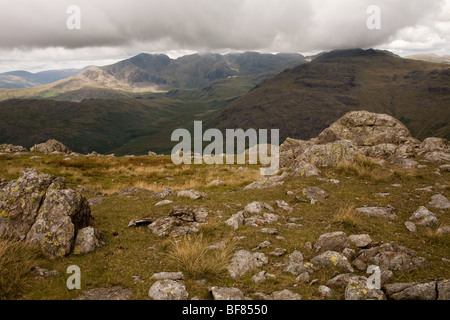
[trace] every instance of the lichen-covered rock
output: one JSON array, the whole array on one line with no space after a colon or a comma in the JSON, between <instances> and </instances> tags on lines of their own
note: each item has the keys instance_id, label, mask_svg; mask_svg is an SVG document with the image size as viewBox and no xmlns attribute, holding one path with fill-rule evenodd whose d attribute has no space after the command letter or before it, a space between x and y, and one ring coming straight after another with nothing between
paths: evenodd
<instances>
[{"instance_id":1,"label":"lichen-covered rock","mask_svg":"<svg viewBox=\"0 0 450 320\"><path fill-rule=\"evenodd\" d=\"M327 251L313 258L311 261L314 265L318 265L324 267L331 267L340 269L344 270L348 272L354 272L354 271L346 257L339 253L334 251Z\"/></svg>"},{"instance_id":2,"label":"lichen-covered rock","mask_svg":"<svg viewBox=\"0 0 450 320\"><path fill-rule=\"evenodd\" d=\"M348 237L349 241L357 247L362 248L363 248L369 245L372 241L371 237L367 234L361 234L359 235L351 235Z\"/></svg>"},{"instance_id":3,"label":"lichen-covered rock","mask_svg":"<svg viewBox=\"0 0 450 320\"><path fill-rule=\"evenodd\" d=\"M242 225L244 223L244 219L245 219L244 215L244 211L240 211L237 213L232 215L229 219L225 221L225 224L231 227L235 230L237 230L241 224Z\"/></svg>"},{"instance_id":4,"label":"lichen-covered rock","mask_svg":"<svg viewBox=\"0 0 450 320\"><path fill-rule=\"evenodd\" d=\"M273 300L279 300L277 301L284 300L302 300L302 296L299 294L292 292L291 290L285 289L285 290L273 292L272 295Z\"/></svg>"},{"instance_id":5,"label":"lichen-covered rock","mask_svg":"<svg viewBox=\"0 0 450 320\"><path fill-rule=\"evenodd\" d=\"M234 279L238 278L251 271L268 263L268 258L262 253L251 253L244 250L240 250L234 254L227 268L229 272L231 277Z\"/></svg>"},{"instance_id":6,"label":"lichen-covered rock","mask_svg":"<svg viewBox=\"0 0 450 320\"><path fill-rule=\"evenodd\" d=\"M149 292L149 297L154 300L187 300L189 295L184 284L180 282L172 280L161 280L156 282L150 287Z\"/></svg>"},{"instance_id":7,"label":"lichen-covered rock","mask_svg":"<svg viewBox=\"0 0 450 320\"><path fill-rule=\"evenodd\" d=\"M273 207L263 202L255 201L249 204L244 207L244 211L251 214L260 213L264 212L266 210L273 212L274 211Z\"/></svg>"},{"instance_id":8,"label":"lichen-covered rock","mask_svg":"<svg viewBox=\"0 0 450 320\"><path fill-rule=\"evenodd\" d=\"M449 153L450 151L450 142L445 139L441 138L439 138L432 137L426 139L421 143L419 148L420 148L419 154L421 154L431 152L437 152L435 151Z\"/></svg>"},{"instance_id":9,"label":"lichen-covered rock","mask_svg":"<svg viewBox=\"0 0 450 320\"><path fill-rule=\"evenodd\" d=\"M19 240L24 240L35 222L38 211L45 196L47 189L56 177L50 175L39 173L33 169L26 169L17 180L10 181L0 192L0 235L13 238Z\"/></svg>"},{"instance_id":10,"label":"lichen-covered rock","mask_svg":"<svg viewBox=\"0 0 450 320\"><path fill-rule=\"evenodd\" d=\"M77 233L81 229L95 226L88 202L79 192L69 189L65 189L65 179L40 173L33 169L29 169L22 172L21 176L16 180L9 182L5 188L0 191L0 234L18 240L24 240L29 243L39 244L50 257L62 257L68 255L73 250Z\"/></svg>"},{"instance_id":11,"label":"lichen-covered rock","mask_svg":"<svg viewBox=\"0 0 450 320\"><path fill-rule=\"evenodd\" d=\"M337 166L342 160L351 161L358 153L357 147L349 140L339 140L333 142L317 145L312 146L305 154L306 161L311 163L318 167L330 167Z\"/></svg>"},{"instance_id":12,"label":"lichen-covered rock","mask_svg":"<svg viewBox=\"0 0 450 320\"><path fill-rule=\"evenodd\" d=\"M282 185L284 184L284 178L287 176L283 174L279 176L275 175L270 177L264 177L248 185L244 188L244 190L257 189L263 189L270 188Z\"/></svg>"},{"instance_id":13,"label":"lichen-covered rock","mask_svg":"<svg viewBox=\"0 0 450 320\"><path fill-rule=\"evenodd\" d=\"M195 200L208 197L207 196L207 194L193 189L189 189L191 190L183 190L178 192L177 195L177 196L182 197L187 197L191 199Z\"/></svg>"},{"instance_id":14,"label":"lichen-covered rock","mask_svg":"<svg viewBox=\"0 0 450 320\"><path fill-rule=\"evenodd\" d=\"M430 211L426 208L426 207L422 206L416 210L410 218L409 220L414 221L418 221L417 224L428 227L435 227L439 225L438 219L436 218L436 214Z\"/></svg>"},{"instance_id":15,"label":"lichen-covered rock","mask_svg":"<svg viewBox=\"0 0 450 320\"><path fill-rule=\"evenodd\" d=\"M366 215L370 217L377 217L391 219L395 219L398 217L394 212L393 208L389 207L362 207L356 209L357 211Z\"/></svg>"},{"instance_id":16,"label":"lichen-covered rock","mask_svg":"<svg viewBox=\"0 0 450 320\"><path fill-rule=\"evenodd\" d=\"M32 152L39 152L43 153L48 154L55 152L58 152L66 154L70 154L73 152L63 144L53 139L51 139L47 141L47 142L35 145L29 150Z\"/></svg>"},{"instance_id":17,"label":"lichen-covered rock","mask_svg":"<svg viewBox=\"0 0 450 320\"><path fill-rule=\"evenodd\" d=\"M372 288L367 287L367 277L359 277L350 279L345 290L345 300L386 300L385 294L380 289Z\"/></svg>"},{"instance_id":18,"label":"lichen-covered rock","mask_svg":"<svg viewBox=\"0 0 450 320\"><path fill-rule=\"evenodd\" d=\"M53 257L62 257L68 255L72 250L76 235L78 230L93 225L93 220L88 202L81 194L73 190L67 189L62 190L56 189L49 189L46 194L45 198L35 222L27 235L26 241L30 243L35 243L39 244L43 247L45 252L49 254Z\"/></svg>"},{"instance_id":19,"label":"lichen-covered rock","mask_svg":"<svg viewBox=\"0 0 450 320\"><path fill-rule=\"evenodd\" d=\"M441 194L435 194L437 195L433 195L429 204L431 206L438 209L446 209L450 208L450 200L449 200L444 196Z\"/></svg>"},{"instance_id":20,"label":"lichen-covered rock","mask_svg":"<svg viewBox=\"0 0 450 320\"><path fill-rule=\"evenodd\" d=\"M79 255L86 254L92 252L101 247L105 245L106 243L105 237L101 231L93 227L86 227L79 230L76 237L74 251L73 249L74 254Z\"/></svg>"}]
</instances>

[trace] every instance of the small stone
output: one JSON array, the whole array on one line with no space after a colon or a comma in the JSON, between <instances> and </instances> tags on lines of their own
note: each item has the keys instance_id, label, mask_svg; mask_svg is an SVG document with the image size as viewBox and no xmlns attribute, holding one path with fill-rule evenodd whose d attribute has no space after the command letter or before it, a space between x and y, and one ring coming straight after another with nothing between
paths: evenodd
<instances>
[{"instance_id":1,"label":"small stone","mask_svg":"<svg viewBox=\"0 0 450 320\"><path fill-rule=\"evenodd\" d=\"M172 280L161 280L156 282L151 286L148 294L151 299L156 300L187 300L189 295L186 289L185 285L180 282Z\"/></svg>"},{"instance_id":2,"label":"small stone","mask_svg":"<svg viewBox=\"0 0 450 320\"><path fill-rule=\"evenodd\" d=\"M157 206L161 206L171 204L174 202L170 200L163 200L158 202L154 205Z\"/></svg>"},{"instance_id":3,"label":"small stone","mask_svg":"<svg viewBox=\"0 0 450 320\"><path fill-rule=\"evenodd\" d=\"M371 237L367 234L361 234L359 235L351 235L347 238L349 239L351 243L360 248L363 248L369 245L372 241Z\"/></svg>"},{"instance_id":4,"label":"small stone","mask_svg":"<svg viewBox=\"0 0 450 320\"><path fill-rule=\"evenodd\" d=\"M330 299L334 297L335 294L333 290L326 286L322 285L320 285L318 289L319 292L322 297L326 299Z\"/></svg>"},{"instance_id":5,"label":"small stone","mask_svg":"<svg viewBox=\"0 0 450 320\"><path fill-rule=\"evenodd\" d=\"M216 300L244 300L244 294L240 290L236 288L216 287L212 287L211 286L210 291L215 301Z\"/></svg>"},{"instance_id":6,"label":"small stone","mask_svg":"<svg viewBox=\"0 0 450 320\"><path fill-rule=\"evenodd\" d=\"M276 248L275 250L269 253L269 255L277 257L280 257L284 255L287 251L286 249L282 248Z\"/></svg>"},{"instance_id":7,"label":"small stone","mask_svg":"<svg viewBox=\"0 0 450 320\"><path fill-rule=\"evenodd\" d=\"M261 283L265 281L266 281L266 276L265 278L266 271L262 271L258 273L253 276L252 279L255 283Z\"/></svg>"},{"instance_id":8,"label":"small stone","mask_svg":"<svg viewBox=\"0 0 450 320\"><path fill-rule=\"evenodd\" d=\"M408 231L412 232L414 232L412 233L417 232L417 228L415 224L414 223L410 221L406 221L405 224L406 227Z\"/></svg>"}]
</instances>

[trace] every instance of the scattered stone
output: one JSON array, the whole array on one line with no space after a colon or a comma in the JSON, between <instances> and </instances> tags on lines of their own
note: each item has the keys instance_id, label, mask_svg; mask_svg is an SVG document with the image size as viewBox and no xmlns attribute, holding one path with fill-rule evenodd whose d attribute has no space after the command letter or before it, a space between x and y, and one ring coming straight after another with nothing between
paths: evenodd
<instances>
[{"instance_id":1,"label":"scattered stone","mask_svg":"<svg viewBox=\"0 0 450 320\"><path fill-rule=\"evenodd\" d=\"M327 251L315 257L311 260L312 263L324 267L337 267L337 268L345 270L349 272L354 272L354 271L346 257L339 253L334 251Z\"/></svg>"},{"instance_id":2,"label":"scattered stone","mask_svg":"<svg viewBox=\"0 0 450 320\"><path fill-rule=\"evenodd\" d=\"M276 235L278 234L278 230L277 229L269 228L263 228L259 231L262 233L270 234L272 235Z\"/></svg>"},{"instance_id":3,"label":"scattered stone","mask_svg":"<svg viewBox=\"0 0 450 320\"><path fill-rule=\"evenodd\" d=\"M234 254L229 265L227 267L231 277L234 279L238 278L251 271L268 263L268 258L262 253L251 253L244 250L240 250Z\"/></svg>"},{"instance_id":4,"label":"scattered stone","mask_svg":"<svg viewBox=\"0 0 450 320\"><path fill-rule=\"evenodd\" d=\"M311 202L311 204L314 204L318 202L323 203L329 196L329 194L325 191L317 187L313 187L309 188L306 188L302 190L303 195L305 195Z\"/></svg>"},{"instance_id":5,"label":"scattered stone","mask_svg":"<svg viewBox=\"0 0 450 320\"><path fill-rule=\"evenodd\" d=\"M360 248L363 248L368 246L372 241L371 237L367 234L363 234L359 235L350 235L348 238L352 244Z\"/></svg>"},{"instance_id":6,"label":"scattered stone","mask_svg":"<svg viewBox=\"0 0 450 320\"><path fill-rule=\"evenodd\" d=\"M202 192L197 191L197 190L192 189L190 190L183 190L178 192L177 195L177 196L182 197L187 197L194 200L205 198L207 197L207 194Z\"/></svg>"},{"instance_id":7,"label":"scattered stone","mask_svg":"<svg viewBox=\"0 0 450 320\"><path fill-rule=\"evenodd\" d=\"M436 282L424 283L420 283L412 282L410 283L400 283L388 284L384 286L384 289L388 298L391 300L437 300Z\"/></svg>"},{"instance_id":8,"label":"scattered stone","mask_svg":"<svg viewBox=\"0 0 450 320\"><path fill-rule=\"evenodd\" d=\"M284 255L287 251L286 249L282 248L277 248L275 249L273 250L275 251L270 252L269 255L277 257L280 257Z\"/></svg>"},{"instance_id":9,"label":"scattered stone","mask_svg":"<svg viewBox=\"0 0 450 320\"><path fill-rule=\"evenodd\" d=\"M229 219L225 221L225 224L231 227L235 230L237 230L241 224L242 225L244 223L244 219L245 219L244 215L244 211L240 211L237 213L232 215Z\"/></svg>"},{"instance_id":10,"label":"scattered stone","mask_svg":"<svg viewBox=\"0 0 450 320\"><path fill-rule=\"evenodd\" d=\"M289 255L289 260L287 265L284 270L286 272L298 276L306 272L310 271L313 267L310 263L304 263L304 258L301 252L296 250L294 252Z\"/></svg>"},{"instance_id":11,"label":"scattered stone","mask_svg":"<svg viewBox=\"0 0 450 320\"><path fill-rule=\"evenodd\" d=\"M47 269L42 268L38 266L37 266L32 269L33 273L34 272L36 280L43 280L46 278L50 277L59 276L60 274L58 271L54 270L50 271Z\"/></svg>"},{"instance_id":12,"label":"scattered stone","mask_svg":"<svg viewBox=\"0 0 450 320\"><path fill-rule=\"evenodd\" d=\"M107 197L94 197L96 198L92 198L88 200L88 202L90 206L97 205L103 203L106 198Z\"/></svg>"},{"instance_id":13,"label":"scattered stone","mask_svg":"<svg viewBox=\"0 0 450 320\"><path fill-rule=\"evenodd\" d=\"M435 208L440 209L446 209L450 208L450 201L445 197L441 194L436 194L431 197L431 202L430 200L429 205Z\"/></svg>"},{"instance_id":14,"label":"scattered stone","mask_svg":"<svg viewBox=\"0 0 450 320\"><path fill-rule=\"evenodd\" d=\"M219 187L224 185L224 182L221 180L214 180L207 184L207 187L211 187L214 186Z\"/></svg>"},{"instance_id":15,"label":"scattered stone","mask_svg":"<svg viewBox=\"0 0 450 320\"><path fill-rule=\"evenodd\" d=\"M122 300L128 300L133 296L133 291L129 289L121 287L113 287L109 288L96 288L85 291L73 300L110 300L108 301L115 300L115 301Z\"/></svg>"},{"instance_id":16,"label":"scattered stone","mask_svg":"<svg viewBox=\"0 0 450 320\"><path fill-rule=\"evenodd\" d=\"M427 227L434 227L439 225L438 219L436 218L436 214L435 214L427 209L426 207L422 206L416 210L410 218L409 220L420 220L417 224Z\"/></svg>"},{"instance_id":17,"label":"scattered stone","mask_svg":"<svg viewBox=\"0 0 450 320\"><path fill-rule=\"evenodd\" d=\"M180 282L172 280L161 280L156 282L151 286L148 294L151 299L156 300L187 300L189 295L186 289L185 285Z\"/></svg>"},{"instance_id":18,"label":"scattered stone","mask_svg":"<svg viewBox=\"0 0 450 320\"><path fill-rule=\"evenodd\" d=\"M142 284L146 282L139 276L132 276L133 282L135 284Z\"/></svg>"},{"instance_id":19,"label":"scattered stone","mask_svg":"<svg viewBox=\"0 0 450 320\"><path fill-rule=\"evenodd\" d=\"M134 219L129 222L127 226L128 227L134 227L145 226L149 225L153 223L153 219L151 218L141 218L139 219Z\"/></svg>"},{"instance_id":20,"label":"scattered stone","mask_svg":"<svg viewBox=\"0 0 450 320\"><path fill-rule=\"evenodd\" d=\"M351 279L358 279L358 277L350 273L345 273L347 274L340 274L331 279L326 282L326 286L334 288L339 289L345 288Z\"/></svg>"},{"instance_id":21,"label":"scattered stone","mask_svg":"<svg viewBox=\"0 0 450 320\"><path fill-rule=\"evenodd\" d=\"M158 202L154 205L157 206L161 206L171 204L174 202L170 200L163 200Z\"/></svg>"},{"instance_id":22,"label":"scattered stone","mask_svg":"<svg viewBox=\"0 0 450 320\"><path fill-rule=\"evenodd\" d=\"M277 200L276 203L277 206L282 209L286 211L292 212L293 210L293 208L289 206L289 204L282 200Z\"/></svg>"},{"instance_id":23,"label":"scattered stone","mask_svg":"<svg viewBox=\"0 0 450 320\"><path fill-rule=\"evenodd\" d=\"M287 289L285 289L285 290L273 292L272 295L273 300L302 300L302 296Z\"/></svg>"},{"instance_id":24,"label":"scattered stone","mask_svg":"<svg viewBox=\"0 0 450 320\"><path fill-rule=\"evenodd\" d=\"M356 254L355 250L349 248L345 248L342 252L342 253L347 259L347 260L351 262L351 261L355 260Z\"/></svg>"},{"instance_id":25,"label":"scattered stone","mask_svg":"<svg viewBox=\"0 0 450 320\"><path fill-rule=\"evenodd\" d=\"M102 246L106 245L106 241L105 237L101 231L95 228L91 227L84 227L86 228L79 229L76 237L75 244L73 251L75 255L81 255L89 253L94 251Z\"/></svg>"},{"instance_id":26,"label":"scattered stone","mask_svg":"<svg viewBox=\"0 0 450 320\"><path fill-rule=\"evenodd\" d=\"M416 255L415 251L399 245L394 242L390 242L382 245L362 250L358 253L357 260L361 260L363 263L379 266L383 270L388 270L395 271L399 270L408 272L423 268L429 267L429 263L423 258Z\"/></svg>"},{"instance_id":27,"label":"scattered stone","mask_svg":"<svg viewBox=\"0 0 450 320\"><path fill-rule=\"evenodd\" d=\"M200 232L201 222L197 220L195 212L190 207L186 206L174 206L171 210L168 216L163 218L158 219L148 226L151 231L156 235L160 237L166 237L170 236L177 237L183 236L189 234L195 234Z\"/></svg>"},{"instance_id":28,"label":"scattered stone","mask_svg":"<svg viewBox=\"0 0 450 320\"><path fill-rule=\"evenodd\" d=\"M152 196L153 197L161 199L163 199L167 197L171 196L175 193L174 192L171 188L166 188L158 192L153 193Z\"/></svg>"},{"instance_id":29,"label":"scattered stone","mask_svg":"<svg viewBox=\"0 0 450 320\"><path fill-rule=\"evenodd\" d=\"M268 241L264 241L262 242L255 247L254 249L260 249L269 247L271 244L272 243Z\"/></svg>"},{"instance_id":30,"label":"scattered stone","mask_svg":"<svg viewBox=\"0 0 450 320\"><path fill-rule=\"evenodd\" d=\"M310 275L309 272L305 272L301 273L301 274L297 276L296 281L298 282L305 283L309 283L310 279Z\"/></svg>"},{"instance_id":31,"label":"scattered stone","mask_svg":"<svg viewBox=\"0 0 450 320\"><path fill-rule=\"evenodd\" d=\"M412 233L417 232L417 228L415 224L414 223L410 221L406 221L405 224L406 227L408 231L412 232L414 232Z\"/></svg>"},{"instance_id":32,"label":"scattered stone","mask_svg":"<svg viewBox=\"0 0 450 320\"><path fill-rule=\"evenodd\" d=\"M382 290L376 289L369 289L367 285L367 277L359 277L350 279L347 286L345 290L345 300L386 300L386 297Z\"/></svg>"},{"instance_id":33,"label":"scattered stone","mask_svg":"<svg viewBox=\"0 0 450 320\"><path fill-rule=\"evenodd\" d=\"M266 276L265 278L266 270L265 272L264 270L256 274L252 277L252 280L256 283L261 283L265 281L266 281Z\"/></svg>"},{"instance_id":34,"label":"scattered stone","mask_svg":"<svg viewBox=\"0 0 450 320\"><path fill-rule=\"evenodd\" d=\"M216 287L212 287L211 286L210 291L215 301L216 300L244 300L245 298L244 294L240 290L236 288Z\"/></svg>"},{"instance_id":35,"label":"scattered stone","mask_svg":"<svg viewBox=\"0 0 450 320\"><path fill-rule=\"evenodd\" d=\"M173 280L175 281L184 279L184 276L182 272L162 272L158 273L154 273L151 278L151 279L160 280Z\"/></svg>"},{"instance_id":36,"label":"scattered stone","mask_svg":"<svg viewBox=\"0 0 450 320\"><path fill-rule=\"evenodd\" d=\"M333 290L326 286L322 285L320 285L318 289L319 292L322 297L326 299L330 299L334 297L335 294Z\"/></svg>"},{"instance_id":37,"label":"scattered stone","mask_svg":"<svg viewBox=\"0 0 450 320\"><path fill-rule=\"evenodd\" d=\"M284 178L287 176L283 174L284 175L278 176L264 177L259 180L252 183L248 185L244 188L244 190L255 189L264 189L282 185L284 184Z\"/></svg>"},{"instance_id":38,"label":"scattered stone","mask_svg":"<svg viewBox=\"0 0 450 320\"><path fill-rule=\"evenodd\" d=\"M266 210L273 212L274 211L273 207L272 207L266 203L256 201L249 204L244 207L244 211L250 214L256 214L264 212Z\"/></svg>"},{"instance_id":39,"label":"scattered stone","mask_svg":"<svg viewBox=\"0 0 450 320\"><path fill-rule=\"evenodd\" d=\"M322 234L317 241L314 246L315 252L318 253L322 253L327 251L331 251L342 252L346 248L350 248L347 236L344 232L334 232L330 233Z\"/></svg>"},{"instance_id":40,"label":"scattered stone","mask_svg":"<svg viewBox=\"0 0 450 320\"><path fill-rule=\"evenodd\" d=\"M443 226L439 228L438 229L436 232L438 234L445 234L450 233L450 227L448 226Z\"/></svg>"},{"instance_id":41,"label":"scattered stone","mask_svg":"<svg viewBox=\"0 0 450 320\"><path fill-rule=\"evenodd\" d=\"M370 217L376 217L392 219L397 219L397 214L393 213L393 209L390 207L362 207L356 209L357 211L362 213Z\"/></svg>"}]
</instances>

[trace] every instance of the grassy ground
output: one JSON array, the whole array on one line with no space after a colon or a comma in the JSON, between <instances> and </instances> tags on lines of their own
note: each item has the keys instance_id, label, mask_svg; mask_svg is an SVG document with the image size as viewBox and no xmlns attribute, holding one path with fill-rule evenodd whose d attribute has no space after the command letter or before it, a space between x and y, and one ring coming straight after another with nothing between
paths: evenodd
<instances>
[{"instance_id":1,"label":"grassy ground","mask_svg":"<svg viewBox=\"0 0 450 320\"><path fill-rule=\"evenodd\" d=\"M134 292L133 299L148 299L148 290L155 281L151 279L152 273L166 271L183 271L190 298L197 296L203 299L211 299L207 286L235 286L251 297L254 292L270 293L287 288L302 295L304 299L321 299L317 287L333 277L333 270L323 270L312 273L311 278L319 280L313 285L296 282L295 277L283 272L283 267L275 267L276 262L287 262L287 255L295 250L301 251L307 261L313 258L314 252L303 247L307 241L314 244L320 235L328 232L343 231L349 234L368 233L376 243L394 241L414 250L430 262L432 268L410 273L395 272L393 281L424 281L441 277L450 278L450 266L442 258L449 259L450 235L436 235L436 228L430 229L418 226L418 233L409 233L403 224L421 204L436 213L441 225L450 225L450 210L440 211L427 206L432 195L439 193L450 197L448 184L450 173L446 171L440 176L434 173L437 165L429 164L427 168L408 170L392 165L381 166L369 161L361 161L356 164L344 164L336 168L324 169L321 178L326 177L341 180L338 185L312 177L286 180L284 186L261 190L242 190L245 186L259 178L259 166L244 166L246 170L234 170L239 166L174 165L169 157L126 157L120 158L96 157L74 157L69 161L64 161L62 156L46 156L39 154L40 159L20 158L0 156L0 177L9 180L18 178L22 170L30 167L42 172L66 177L68 187L81 186L111 195L102 203L91 207L97 227L104 232L108 244L91 254L54 260L46 259L29 248L18 249L21 254L15 254L25 270L37 265L46 269L59 271L61 275L43 280L34 280L29 273L19 276L27 281L7 297L14 299L72 299L81 293L77 290L69 291L66 286L68 265L79 265L82 273L82 291L96 287L121 286L131 288ZM128 221L136 218L149 217L155 218L166 216L173 205L203 206L210 212L208 224L202 226L202 234L187 239L158 238L147 227L127 228ZM283 225L274 225L284 239L277 239L272 235L266 235L249 226L241 226L236 232L222 222L252 201L263 201L273 206ZM259 249L269 257L269 264L236 280L228 277L225 267L233 251L240 249L250 250L266 239L273 243L267 248ZM167 198L174 201L172 205L155 207L156 200L146 193L123 196L114 195L116 191L134 187L145 188L155 192L167 187L177 190L193 188L208 194L206 199L192 200L174 196ZM393 221L367 217L356 212L355 208L365 205L384 206L393 205L399 218ZM318 186L331 194L324 204L313 204L297 202L294 195L303 197L302 188ZM275 274L275 278L256 285L252 280L252 275L262 270ZM295 208L292 213L276 208L275 200L284 200ZM214 253L204 248L221 240L226 242L225 248ZM291 218L298 218L303 227L290 229L284 225ZM267 254L279 247L288 249L284 257L272 257ZM209 182L218 179L223 180L225 185L208 187ZM433 192L414 190L433 185ZM139 276L144 282L134 284L132 276ZM379 197L374 193L391 193L389 197ZM84 193L88 199L96 195ZM1 271L0 277L4 282L5 274ZM285 194L292 190L296 195ZM398 188L391 184L402 184ZM23 258L25 250L29 254ZM201 283L196 280L207 279ZM237 240L232 238L245 236Z\"/></svg>"}]
</instances>

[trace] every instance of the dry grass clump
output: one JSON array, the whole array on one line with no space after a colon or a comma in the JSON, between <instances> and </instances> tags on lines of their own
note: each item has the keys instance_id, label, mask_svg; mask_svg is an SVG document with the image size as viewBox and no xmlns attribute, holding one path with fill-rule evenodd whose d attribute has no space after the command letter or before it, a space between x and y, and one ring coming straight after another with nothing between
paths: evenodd
<instances>
[{"instance_id":1,"label":"dry grass clump","mask_svg":"<svg viewBox=\"0 0 450 320\"><path fill-rule=\"evenodd\" d=\"M35 247L22 243L0 238L0 300L6 300L19 299L30 285L33 279L31 270L40 254L40 251Z\"/></svg>"},{"instance_id":2,"label":"dry grass clump","mask_svg":"<svg viewBox=\"0 0 450 320\"><path fill-rule=\"evenodd\" d=\"M360 214L355 210L355 205L347 205L339 208L337 212L334 215L331 221L333 224L338 225L350 232L358 232L362 231L363 225L363 221Z\"/></svg>"},{"instance_id":3,"label":"dry grass clump","mask_svg":"<svg viewBox=\"0 0 450 320\"><path fill-rule=\"evenodd\" d=\"M234 249L234 244L231 242L226 243L221 247L217 249L212 249L208 247L211 245L201 234L194 236L192 235L186 236L180 240L171 242L171 247L166 256L170 265L182 272L187 277L191 279L199 279L216 280L227 275L227 266L232 256Z\"/></svg>"},{"instance_id":4,"label":"dry grass clump","mask_svg":"<svg viewBox=\"0 0 450 320\"><path fill-rule=\"evenodd\" d=\"M349 175L353 175L362 178L371 179L377 181L387 178L386 177L387 172L384 170L379 170L382 168L376 159L370 158L360 154L357 154L351 161L344 159L339 162L337 166L337 171L342 174Z\"/></svg>"}]
</instances>

